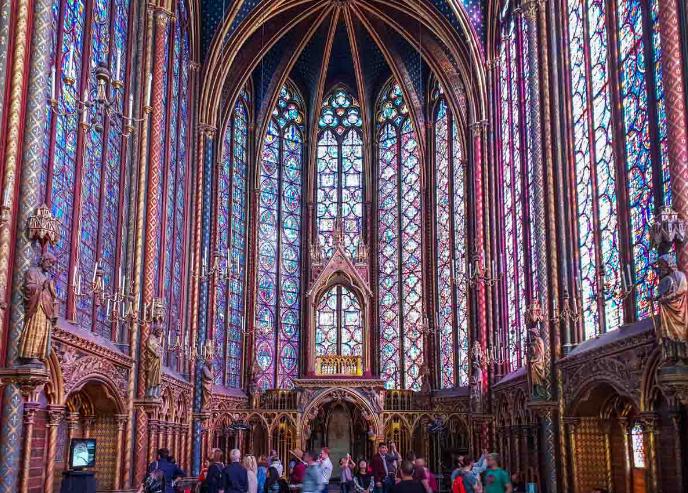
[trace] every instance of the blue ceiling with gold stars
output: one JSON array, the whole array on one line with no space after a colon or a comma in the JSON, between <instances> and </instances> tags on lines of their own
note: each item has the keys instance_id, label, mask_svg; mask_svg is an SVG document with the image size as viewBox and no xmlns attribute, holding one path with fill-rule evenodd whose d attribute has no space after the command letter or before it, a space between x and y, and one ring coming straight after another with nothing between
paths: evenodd
<instances>
[{"instance_id":1,"label":"blue ceiling with gold stars","mask_svg":"<svg viewBox=\"0 0 688 493\"><path fill-rule=\"evenodd\" d=\"M201 0L202 36L201 51L204 60L206 55L215 34L224 17L236 2L242 2L228 34L229 36L245 18L260 4L260 0ZM478 38L484 42L484 0L461 0ZM453 27L460 31L460 24L450 5L449 0L429 0Z\"/></svg>"}]
</instances>

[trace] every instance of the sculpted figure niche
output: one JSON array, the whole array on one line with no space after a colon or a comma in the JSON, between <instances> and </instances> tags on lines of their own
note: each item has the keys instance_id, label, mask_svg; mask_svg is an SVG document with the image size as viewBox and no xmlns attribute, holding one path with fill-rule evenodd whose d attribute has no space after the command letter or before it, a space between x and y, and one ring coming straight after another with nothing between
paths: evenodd
<instances>
[{"instance_id":1,"label":"sculpted figure niche","mask_svg":"<svg viewBox=\"0 0 688 493\"><path fill-rule=\"evenodd\" d=\"M152 398L156 398L160 396L161 373L162 353L163 355L162 342L162 329L154 323L147 340L145 350L146 372L146 379L147 397Z\"/></svg>"},{"instance_id":2,"label":"sculpted figure niche","mask_svg":"<svg viewBox=\"0 0 688 493\"><path fill-rule=\"evenodd\" d=\"M688 281L685 274L678 269L674 257L668 253L659 257L654 264L660 278L656 300L660 303L659 315L660 319L660 325L658 333L664 352L672 360L688 358Z\"/></svg>"},{"instance_id":3,"label":"sculpted figure niche","mask_svg":"<svg viewBox=\"0 0 688 493\"><path fill-rule=\"evenodd\" d=\"M49 353L51 332L57 320L55 307L57 298L57 294L54 282L51 275L57 260L53 254L47 252L42 255L38 266L31 267L26 272L23 285L23 293L26 311L24 326L19 340L18 353L19 358L30 364L40 364L41 360L47 359Z\"/></svg>"},{"instance_id":4,"label":"sculpted figure niche","mask_svg":"<svg viewBox=\"0 0 688 493\"><path fill-rule=\"evenodd\" d=\"M213 339L207 339L205 343L204 352L204 364L201 377L202 381L202 410L209 410L210 406L215 376L213 365L214 353Z\"/></svg>"}]
</instances>

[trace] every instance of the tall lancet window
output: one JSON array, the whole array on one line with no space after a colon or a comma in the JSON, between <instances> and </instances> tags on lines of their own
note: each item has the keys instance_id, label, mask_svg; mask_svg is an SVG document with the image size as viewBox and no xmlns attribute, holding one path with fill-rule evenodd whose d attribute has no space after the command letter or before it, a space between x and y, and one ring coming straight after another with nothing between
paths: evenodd
<instances>
[{"instance_id":1,"label":"tall lancet window","mask_svg":"<svg viewBox=\"0 0 688 493\"><path fill-rule=\"evenodd\" d=\"M238 388L241 383L242 344L244 324L246 259L247 189L248 158L247 153L248 127L248 93L242 91L230 114L222 135L221 148L221 158L217 175L217 206L215 240L217 253L226 258L227 274L224 278L220 277L215 288L215 305L213 315L213 337L215 345L216 384Z\"/></svg>"},{"instance_id":2,"label":"tall lancet window","mask_svg":"<svg viewBox=\"0 0 688 493\"><path fill-rule=\"evenodd\" d=\"M363 229L363 151L361 110L358 102L345 88L336 88L323 102L320 114L317 150L317 220L318 241L326 256L331 256L334 246L335 228L341 227L343 243L352 257L356 256Z\"/></svg>"},{"instance_id":3,"label":"tall lancet window","mask_svg":"<svg viewBox=\"0 0 688 493\"><path fill-rule=\"evenodd\" d=\"M459 276L467 271L467 232L465 155L458 124L448 107L440 88L436 87L433 94L434 108L434 136L435 250L437 321L439 333L439 352L440 384L442 388L468 385L468 352L469 348L468 325L468 293L466 281Z\"/></svg>"},{"instance_id":4,"label":"tall lancet window","mask_svg":"<svg viewBox=\"0 0 688 493\"><path fill-rule=\"evenodd\" d=\"M277 388L288 389L293 387L293 379L298 375L299 333L301 306L301 255L303 136L304 124L303 101L289 83L281 89L277 104L272 114L263 143L259 172L259 178L257 286L257 327L255 343L255 355L257 366L257 385L263 389Z\"/></svg>"},{"instance_id":5,"label":"tall lancet window","mask_svg":"<svg viewBox=\"0 0 688 493\"><path fill-rule=\"evenodd\" d=\"M98 304L93 296L87 293L97 264L102 271L107 292L116 291L123 281L122 266L122 234L125 203L124 184L127 162L121 121L113 117L100 128L91 125L87 130L81 124L81 100L95 101L97 84L93 71L101 62L110 68L111 76L124 84L113 110L124 111L130 90L129 63L129 33L131 14L130 0L76 0L68 2L55 0L52 7L52 32L54 36L51 57L51 82L46 89L55 105L47 108L46 136L41 177L41 196L60 223L62 232L59 243L52 251L58 259L56 282L59 315L74 319L82 326L112 340L118 339L116 325L108 320L106 303ZM92 108L86 114L86 122L95 116Z\"/></svg>"},{"instance_id":6,"label":"tall lancet window","mask_svg":"<svg viewBox=\"0 0 688 493\"><path fill-rule=\"evenodd\" d=\"M517 22L518 17L512 15L505 20L502 26L499 60L500 68L501 170L501 191L504 244L501 254L501 261L504 273L505 329L499 336L499 343L506 345L507 370L511 371L525 365L525 314L527 306L536 288L535 263L532 255L531 242L533 221L528 221L533 182L530 163L529 130L527 60L526 52L527 48L526 22Z\"/></svg>"},{"instance_id":7,"label":"tall lancet window","mask_svg":"<svg viewBox=\"0 0 688 493\"><path fill-rule=\"evenodd\" d=\"M422 214L419 152L416 136L400 86L392 82L383 90L376 112L377 125L378 161L377 187L378 191L378 274L380 343L380 372L387 388L420 389L420 371L424 360L422 278Z\"/></svg>"},{"instance_id":8,"label":"tall lancet window","mask_svg":"<svg viewBox=\"0 0 688 493\"><path fill-rule=\"evenodd\" d=\"M581 295L583 338L589 338L617 327L624 322L648 316L653 277L650 267L653 253L650 248L649 228L658 207L669 202L670 194L667 160L665 98L660 62L661 54L658 31L657 2L636 0L609 2L602 0L567 0L568 34L567 59L570 76L569 94L571 113L570 139L574 161L576 222L578 239L578 271L576 279L577 292Z\"/></svg>"},{"instance_id":9,"label":"tall lancet window","mask_svg":"<svg viewBox=\"0 0 688 493\"><path fill-rule=\"evenodd\" d=\"M161 294L167 301L168 344L182 343L183 332L184 298L185 294L184 285L185 247L187 235L188 177L188 149L191 145L189 128L189 78L191 54L188 25L189 20L183 2L179 2L179 6L173 32L173 39L170 49L171 75L166 97L169 102L168 133L164 155L163 190L161 206L162 216L161 228L162 232L162 279ZM174 367L177 361L177 353L170 351L166 353L167 365Z\"/></svg>"}]
</instances>

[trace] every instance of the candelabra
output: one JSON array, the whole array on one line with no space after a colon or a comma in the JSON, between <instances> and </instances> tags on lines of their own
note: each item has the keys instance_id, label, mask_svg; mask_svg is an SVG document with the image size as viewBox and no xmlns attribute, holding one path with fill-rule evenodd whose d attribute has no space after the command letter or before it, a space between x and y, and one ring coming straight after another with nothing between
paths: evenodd
<instances>
[{"instance_id":1,"label":"candelabra","mask_svg":"<svg viewBox=\"0 0 688 493\"><path fill-rule=\"evenodd\" d=\"M565 294L562 304L562 307L558 314L552 317L552 322L563 322L561 323L569 322L575 324L581 319L581 307L579 306L580 300L578 296L574 296L572 300Z\"/></svg>"},{"instance_id":2,"label":"candelabra","mask_svg":"<svg viewBox=\"0 0 688 493\"><path fill-rule=\"evenodd\" d=\"M481 255L476 253L468 265L468 271L459 271L456 277L470 287L474 287L479 284L483 284L487 286L493 286L501 281L501 273L496 273L495 262L492 260L489 274L486 270L484 260Z\"/></svg>"},{"instance_id":3,"label":"candelabra","mask_svg":"<svg viewBox=\"0 0 688 493\"><path fill-rule=\"evenodd\" d=\"M135 123L143 121L143 118L137 119L133 117L134 103L133 94L129 95L127 114L123 113L124 103L124 86L121 62L122 54L119 50L116 55L116 66L113 74L105 63L101 62L91 73L95 78L95 95L91 101L89 91L91 84L87 83L83 91L81 99L77 99L77 109L81 114L81 125L86 129L95 128L97 132L102 133L107 122L117 120L122 124L115 127L117 132L127 137L135 130ZM66 84L73 86L76 84L75 56L73 47L69 50L66 70L63 78ZM57 81L56 69L54 65L51 70L51 92L49 104L53 112L63 115L67 113L59 110L56 85ZM150 107L150 81L149 79L148 100L146 107Z\"/></svg>"},{"instance_id":4,"label":"candelabra","mask_svg":"<svg viewBox=\"0 0 688 493\"><path fill-rule=\"evenodd\" d=\"M201 270L192 274L195 278L199 279L204 283L214 278L221 282L226 282L232 280L238 280L240 275L240 270L239 257L235 258L232 264L230 249L227 249L224 265L223 266L221 260L223 256L217 251L213 253L211 262L209 267L207 261L208 253L207 248L202 258Z\"/></svg>"},{"instance_id":5,"label":"candelabra","mask_svg":"<svg viewBox=\"0 0 688 493\"><path fill-rule=\"evenodd\" d=\"M632 272L630 264L625 264L625 267L622 271L621 282L621 286L613 295L616 299L621 301L625 300L635 292L635 288L643 283L641 280L634 281ZM605 291L609 289L608 283L605 287Z\"/></svg>"},{"instance_id":6,"label":"candelabra","mask_svg":"<svg viewBox=\"0 0 688 493\"><path fill-rule=\"evenodd\" d=\"M82 277L78 267L78 262L74 265L73 276L73 284L72 286L74 297L94 297L96 307L101 306L105 301L110 299L105 294L104 270L99 260L97 260L94 265L94 269L90 286L86 287L82 286Z\"/></svg>"},{"instance_id":7,"label":"candelabra","mask_svg":"<svg viewBox=\"0 0 688 493\"><path fill-rule=\"evenodd\" d=\"M488 366L500 366L504 364L507 360L505 354L504 348L499 344L495 344L488 347L485 354L485 361Z\"/></svg>"}]
</instances>

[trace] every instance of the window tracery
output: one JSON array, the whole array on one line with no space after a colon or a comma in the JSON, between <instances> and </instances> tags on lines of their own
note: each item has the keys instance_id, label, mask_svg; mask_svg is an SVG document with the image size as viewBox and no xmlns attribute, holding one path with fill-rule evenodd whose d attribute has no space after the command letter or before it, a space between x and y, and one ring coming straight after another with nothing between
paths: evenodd
<instances>
[{"instance_id":1,"label":"window tracery","mask_svg":"<svg viewBox=\"0 0 688 493\"><path fill-rule=\"evenodd\" d=\"M116 110L121 111L130 91L128 84L128 61L130 0L77 0L70 2L55 0L52 5L53 39L51 81L54 106L47 109L46 133L41 180L42 199L60 222L63 233L53 251L58 259L56 282L60 316L74 318L83 326L109 339L118 339L115 324L108 320L106 303L98 304L92 295L75 296L75 287L80 277L87 286L97 268L102 269L105 285L115 290L123 281L121 249L122 210L125 206L123 192L126 165L125 146L126 140L121 137L121 121L114 119L107 122L101 132L94 125L87 129L79 124L81 101L86 97L92 101L96 95L96 82L92 72L101 62L117 72L112 75L124 83L123 97L118 98Z\"/></svg>"},{"instance_id":2,"label":"window tracery","mask_svg":"<svg viewBox=\"0 0 688 493\"><path fill-rule=\"evenodd\" d=\"M396 83L390 83L383 91L376 111L378 154L378 294L380 337L380 373L388 388L420 389L421 369L424 363L423 311L422 262L422 211L420 177L420 163L417 139L400 86Z\"/></svg>"},{"instance_id":3,"label":"window tracery","mask_svg":"<svg viewBox=\"0 0 688 493\"><path fill-rule=\"evenodd\" d=\"M335 229L341 226L344 246L352 258L356 257L363 232L363 205L364 189L362 124L360 104L344 87L334 89L323 101L318 122L316 199L317 203L316 223L319 245L326 257L330 257L334 249Z\"/></svg>"},{"instance_id":4,"label":"window tracery","mask_svg":"<svg viewBox=\"0 0 688 493\"><path fill-rule=\"evenodd\" d=\"M461 276L466 273L467 256L466 162L457 120L448 107L441 89L438 84L433 90L434 112L433 130L434 134L434 162L435 240L435 261L437 322L439 349L440 388L468 385L468 356L469 346L468 323L468 291L466 281Z\"/></svg>"},{"instance_id":5,"label":"window tracery","mask_svg":"<svg viewBox=\"0 0 688 493\"><path fill-rule=\"evenodd\" d=\"M572 136L576 181L575 186L579 259L577 284L583 308L583 332L586 339L617 327L626 321L647 317L654 276L650 268L653 253L650 248L649 229L656 208L669 201L664 90L660 64L661 52L657 27L658 21L656 1L645 3L637 0L609 3L604 0L570 0L567 6Z\"/></svg>"},{"instance_id":6,"label":"window tracery","mask_svg":"<svg viewBox=\"0 0 688 493\"><path fill-rule=\"evenodd\" d=\"M259 172L259 184L260 190L258 210L257 314L256 318L257 330L255 346L257 369L257 384L259 388L291 388L298 371L301 313L301 254L303 138L304 124L303 103L301 98L291 85L285 85L281 90L264 138Z\"/></svg>"},{"instance_id":7,"label":"window tracery","mask_svg":"<svg viewBox=\"0 0 688 493\"><path fill-rule=\"evenodd\" d=\"M247 217L248 127L249 116L248 111L249 95L244 89L240 94L231 113L222 135L220 167L218 171L217 190L216 252L227 259L227 277L219 280L216 287L213 329L216 384L231 387L239 387L241 383L242 346L245 318L246 234Z\"/></svg>"}]
</instances>

